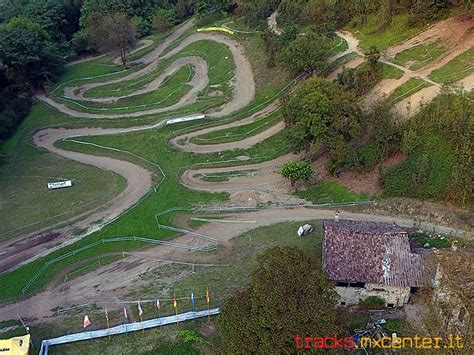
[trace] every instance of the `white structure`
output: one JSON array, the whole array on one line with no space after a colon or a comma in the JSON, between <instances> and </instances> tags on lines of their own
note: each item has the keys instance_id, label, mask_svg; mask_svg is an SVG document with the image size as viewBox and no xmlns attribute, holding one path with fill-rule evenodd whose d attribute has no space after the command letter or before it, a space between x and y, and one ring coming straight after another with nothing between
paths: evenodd
<instances>
[{"instance_id":1,"label":"white structure","mask_svg":"<svg viewBox=\"0 0 474 355\"><path fill-rule=\"evenodd\" d=\"M49 189L58 189L63 188L72 187L72 181L70 180L65 180L67 181L55 182L47 183L48 190Z\"/></svg>"}]
</instances>

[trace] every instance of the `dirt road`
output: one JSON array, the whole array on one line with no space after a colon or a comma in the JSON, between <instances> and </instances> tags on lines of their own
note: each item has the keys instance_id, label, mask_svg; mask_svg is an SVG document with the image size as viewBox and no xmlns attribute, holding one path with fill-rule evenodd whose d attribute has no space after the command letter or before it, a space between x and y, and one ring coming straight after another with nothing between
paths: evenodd
<instances>
[{"instance_id":1,"label":"dirt road","mask_svg":"<svg viewBox=\"0 0 474 355\"><path fill-rule=\"evenodd\" d=\"M125 258L102 267L64 284L64 274L60 275L47 290L25 300L0 308L0 320L16 318L18 314L27 319L37 318L32 322L53 321L54 311L57 307L64 308L79 304L85 304L97 302L113 302L119 300L130 292L130 284L135 290L145 283L140 276L145 272L159 268L163 264L162 260L187 261L199 262L202 252L197 255L184 250L161 246L148 249L143 252L135 252ZM226 220L235 223L209 223L199 228L197 232L216 238L222 246L218 254L206 258L208 262L221 260L230 246L229 241L247 231L259 227L285 221L303 221L330 218L334 218L334 210L296 208L292 209L280 209L251 212L226 214ZM413 227L413 220L392 217L342 211L339 217L356 220L368 220L393 223L407 227ZM196 241L189 235L185 235L172 239L175 243L192 244ZM429 231L434 228L443 233L449 233L450 228L435 226L425 222L422 227Z\"/></svg>"}]
</instances>

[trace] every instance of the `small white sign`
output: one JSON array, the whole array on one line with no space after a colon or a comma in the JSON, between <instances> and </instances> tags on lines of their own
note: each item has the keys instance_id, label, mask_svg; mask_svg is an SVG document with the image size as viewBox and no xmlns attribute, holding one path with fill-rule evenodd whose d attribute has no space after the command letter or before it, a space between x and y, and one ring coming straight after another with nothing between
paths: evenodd
<instances>
[{"instance_id":1,"label":"small white sign","mask_svg":"<svg viewBox=\"0 0 474 355\"><path fill-rule=\"evenodd\" d=\"M48 183L47 184L48 189L56 189L63 188L72 187L72 182L71 180L67 180L67 181L56 182Z\"/></svg>"},{"instance_id":2,"label":"small white sign","mask_svg":"<svg viewBox=\"0 0 474 355\"><path fill-rule=\"evenodd\" d=\"M167 120L166 123L168 125L179 123L196 120L205 118L205 115L195 115L193 116L183 117L172 119Z\"/></svg>"}]
</instances>

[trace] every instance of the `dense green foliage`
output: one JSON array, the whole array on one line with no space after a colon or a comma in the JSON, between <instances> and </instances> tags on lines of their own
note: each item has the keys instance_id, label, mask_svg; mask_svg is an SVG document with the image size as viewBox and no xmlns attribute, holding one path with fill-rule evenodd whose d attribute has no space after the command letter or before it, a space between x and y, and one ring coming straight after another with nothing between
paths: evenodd
<instances>
[{"instance_id":1,"label":"dense green foliage","mask_svg":"<svg viewBox=\"0 0 474 355\"><path fill-rule=\"evenodd\" d=\"M387 169L383 174L382 181L386 194L390 195L416 197L440 200L445 200L461 204L471 203L473 196L472 186L474 167L474 145L471 134L474 130L474 105L466 94L445 92L432 103L424 106L419 113L409 120L406 124L402 147L408 156L407 160L400 164Z\"/></svg>"},{"instance_id":2,"label":"dense green foliage","mask_svg":"<svg viewBox=\"0 0 474 355\"><path fill-rule=\"evenodd\" d=\"M311 27L314 31L325 33L333 31L342 25L350 21L358 23L364 23L370 14L377 14L379 20L379 30L390 25L397 14L404 13L409 14L408 21L412 24L424 21L431 21L441 17L453 7L471 9L472 3L468 0L416 0L412 1L406 0L359 0L355 1L345 0L237 0L238 10L251 23L256 23L261 20L265 20L273 11L278 10L278 23L283 27L296 24L302 27Z\"/></svg>"},{"instance_id":3,"label":"dense green foliage","mask_svg":"<svg viewBox=\"0 0 474 355\"><path fill-rule=\"evenodd\" d=\"M293 247L275 247L267 251L257 258L258 264L252 275L250 286L235 293L226 300L219 318L220 333L226 353L290 353L294 351L296 335L311 334L337 334L342 335L342 329L339 324L335 309L337 298L334 288L324 277L320 264L304 255L300 249Z\"/></svg>"},{"instance_id":4,"label":"dense green foliage","mask_svg":"<svg viewBox=\"0 0 474 355\"><path fill-rule=\"evenodd\" d=\"M280 172L282 176L290 180L292 187L296 181L309 181L309 180L313 174L312 168L308 162L303 162L291 161L286 163L281 167Z\"/></svg>"},{"instance_id":5,"label":"dense green foliage","mask_svg":"<svg viewBox=\"0 0 474 355\"><path fill-rule=\"evenodd\" d=\"M370 169L384 158L398 148L400 137L399 129L387 103L382 102L374 105L368 113L364 113L358 102L357 95L351 90L347 89L340 85L322 78L313 78L304 82L284 104L284 117L288 128L287 133L296 150L304 149L312 146L316 151L323 147L330 157L326 167L331 173L338 174L344 171L354 169Z\"/></svg>"},{"instance_id":6,"label":"dense green foliage","mask_svg":"<svg viewBox=\"0 0 474 355\"><path fill-rule=\"evenodd\" d=\"M11 134L16 126L26 115L29 111L32 89L39 86L45 81L54 79L62 68L63 63L62 52L52 35L45 30L41 25L31 20L34 16L27 17L19 16L11 19L7 22L0 24L0 142Z\"/></svg>"},{"instance_id":7,"label":"dense green foliage","mask_svg":"<svg viewBox=\"0 0 474 355\"><path fill-rule=\"evenodd\" d=\"M330 44L329 39L323 35L318 35L312 32L308 32L303 36L299 36L288 44L279 54L279 61L288 69L295 74L305 73L312 75L315 73L321 73L325 70L327 65L326 61L329 56Z\"/></svg>"},{"instance_id":8,"label":"dense green foliage","mask_svg":"<svg viewBox=\"0 0 474 355\"><path fill-rule=\"evenodd\" d=\"M339 84L356 92L360 96L369 92L384 76L383 70L384 68L383 64L379 62L380 54L374 46L366 55L367 60L368 61L360 65L355 68L343 68L343 71L337 75L337 80Z\"/></svg>"},{"instance_id":9,"label":"dense green foliage","mask_svg":"<svg viewBox=\"0 0 474 355\"><path fill-rule=\"evenodd\" d=\"M69 52L74 32L78 30L81 1L41 0L8 0L0 3L0 143L9 136L28 113L32 100L32 91L42 86L45 81L54 80L61 70L65 57Z\"/></svg>"},{"instance_id":10,"label":"dense green foliage","mask_svg":"<svg viewBox=\"0 0 474 355\"><path fill-rule=\"evenodd\" d=\"M453 93L445 92L431 104L425 105L417 115L402 123L393 116L389 102L374 103L367 111L357 103L357 97L353 90L346 89L340 85L320 78L306 80L284 103L284 117L288 128L287 133L296 150L311 147L319 152L322 147L329 157L327 169L335 175L347 170L370 170L394 152L404 151L407 156L405 161L397 165L384 169L381 179L386 195L414 197L429 199L450 201L457 204L470 204L473 197L472 184L474 168L474 147L472 136L474 123L473 104L467 94L461 92Z\"/></svg>"}]
</instances>

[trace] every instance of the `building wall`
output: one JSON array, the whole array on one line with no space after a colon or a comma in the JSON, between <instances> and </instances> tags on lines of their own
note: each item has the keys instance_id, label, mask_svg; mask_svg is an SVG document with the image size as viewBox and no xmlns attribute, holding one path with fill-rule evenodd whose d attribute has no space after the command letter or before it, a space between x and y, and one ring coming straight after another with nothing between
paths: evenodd
<instances>
[{"instance_id":1,"label":"building wall","mask_svg":"<svg viewBox=\"0 0 474 355\"><path fill-rule=\"evenodd\" d=\"M400 287L366 283L364 288L346 287L336 286L336 290L340 297L340 302L345 302L346 305L358 304L360 299L365 299L371 296L377 296L385 300L386 304L392 304L395 306L402 306L407 303L410 295L410 287Z\"/></svg>"},{"instance_id":2,"label":"building wall","mask_svg":"<svg viewBox=\"0 0 474 355\"><path fill-rule=\"evenodd\" d=\"M473 333L474 322L470 310L470 304L458 294L457 294L455 286L446 282L442 267L438 264L433 284L434 287L432 297L433 306L437 314L439 325L439 329L446 334L453 334L460 335L465 338Z\"/></svg>"}]
</instances>

